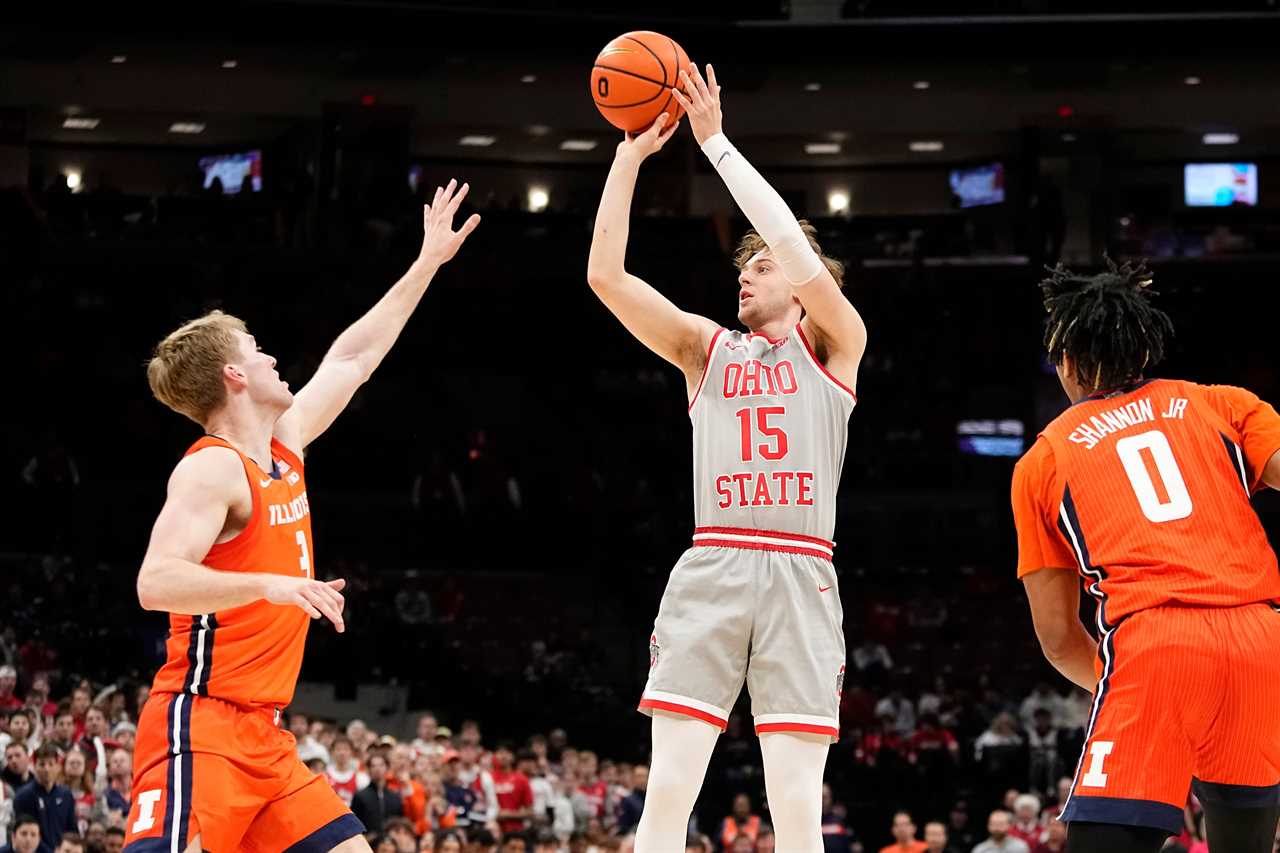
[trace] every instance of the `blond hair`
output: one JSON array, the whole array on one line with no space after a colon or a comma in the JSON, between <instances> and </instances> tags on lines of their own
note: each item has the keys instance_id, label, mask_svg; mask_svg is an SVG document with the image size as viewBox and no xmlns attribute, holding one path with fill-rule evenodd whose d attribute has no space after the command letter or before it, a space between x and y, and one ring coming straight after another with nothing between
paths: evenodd
<instances>
[{"instance_id":1,"label":"blond hair","mask_svg":"<svg viewBox=\"0 0 1280 853\"><path fill-rule=\"evenodd\" d=\"M844 265L839 261L824 255L816 238L817 230L809 221L803 219L798 222L812 249L816 253L839 287L843 287ZM742 270L756 253L769 249L761 236L755 230L750 230L742 237L734 256L734 262L737 269Z\"/></svg>"},{"instance_id":2,"label":"blond hair","mask_svg":"<svg viewBox=\"0 0 1280 853\"><path fill-rule=\"evenodd\" d=\"M238 360L240 353L239 343L234 332L247 332L247 327L241 319L216 309L181 326L158 343L147 366L147 379L153 394L164 405L202 425L206 422L210 414L225 401L226 391L221 375L223 367L230 362Z\"/></svg>"}]
</instances>

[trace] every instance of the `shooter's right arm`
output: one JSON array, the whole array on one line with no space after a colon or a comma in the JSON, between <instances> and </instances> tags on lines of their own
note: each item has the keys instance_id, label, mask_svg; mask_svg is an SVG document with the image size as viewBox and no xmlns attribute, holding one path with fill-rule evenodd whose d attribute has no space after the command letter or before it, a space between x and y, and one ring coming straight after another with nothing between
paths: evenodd
<instances>
[{"instance_id":1,"label":"shooter's right arm","mask_svg":"<svg viewBox=\"0 0 1280 853\"><path fill-rule=\"evenodd\" d=\"M175 469L169 481L166 501L155 523L137 580L138 599L143 609L190 615L211 613L266 599L274 603L297 605L314 618L326 617L343 631L341 581L325 583L306 578L255 572L217 571L201 563L221 533L231 508L243 497L236 491L247 487L242 464L234 452L221 448L210 448L184 458Z\"/></svg>"},{"instance_id":2,"label":"shooter's right arm","mask_svg":"<svg viewBox=\"0 0 1280 853\"><path fill-rule=\"evenodd\" d=\"M660 149L677 127L678 123L663 132L662 119L646 132L620 144L607 179L596 218L587 271L588 284L604 304L641 343L666 360L680 368L693 383L700 376L707 348L718 327L710 319L683 311L645 281L627 272L625 263L632 199L640 165L646 157Z\"/></svg>"}]
</instances>

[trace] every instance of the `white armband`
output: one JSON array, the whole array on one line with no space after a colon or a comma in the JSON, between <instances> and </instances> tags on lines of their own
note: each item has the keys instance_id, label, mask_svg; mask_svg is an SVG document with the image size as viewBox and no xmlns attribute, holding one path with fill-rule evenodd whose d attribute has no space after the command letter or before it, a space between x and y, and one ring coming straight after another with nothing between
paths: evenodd
<instances>
[{"instance_id":1,"label":"white armband","mask_svg":"<svg viewBox=\"0 0 1280 853\"><path fill-rule=\"evenodd\" d=\"M769 248L783 274L791 285L802 285L814 279L823 269L822 261L810 245L795 217L782 198L741 154L734 147L722 132L705 140L701 148L726 185L735 201Z\"/></svg>"}]
</instances>

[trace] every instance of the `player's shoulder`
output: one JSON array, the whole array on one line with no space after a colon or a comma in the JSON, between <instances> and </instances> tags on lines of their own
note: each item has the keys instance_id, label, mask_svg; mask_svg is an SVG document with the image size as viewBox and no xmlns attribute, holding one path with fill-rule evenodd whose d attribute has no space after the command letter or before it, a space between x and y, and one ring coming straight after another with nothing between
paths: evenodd
<instances>
[{"instance_id":1,"label":"player's shoulder","mask_svg":"<svg viewBox=\"0 0 1280 853\"><path fill-rule=\"evenodd\" d=\"M170 476L168 485L170 493L194 491L216 496L221 495L234 496L238 487L245 481L243 463L238 453L230 447L212 444L192 450L176 464Z\"/></svg>"},{"instance_id":2,"label":"player's shoulder","mask_svg":"<svg viewBox=\"0 0 1280 853\"><path fill-rule=\"evenodd\" d=\"M1055 459L1052 445L1045 435L1041 434L1015 465L1012 479L1014 492L1030 490L1034 491L1052 479L1055 471Z\"/></svg>"}]
</instances>

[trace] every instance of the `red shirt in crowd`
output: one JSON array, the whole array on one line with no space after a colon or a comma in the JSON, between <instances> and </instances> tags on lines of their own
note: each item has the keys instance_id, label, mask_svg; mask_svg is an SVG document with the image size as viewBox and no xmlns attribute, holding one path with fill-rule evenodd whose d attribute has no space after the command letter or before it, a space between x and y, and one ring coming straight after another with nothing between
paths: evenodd
<instances>
[{"instance_id":1,"label":"red shirt in crowd","mask_svg":"<svg viewBox=\"0 0 1280 853\"><path fill-rule=\"evenodd\" d=\"M598 780L591 784L578 785L577 791L591 807L592 813L596 818L603 818L605 814L605 809L608 796L608 786L604 781Z\"/></svg>"},{"instance_id":2,"label":"red shirt in crowd","mask_svg":"<svg viewBox=\"0 0 1280 853\"><path fill-rule=\"evenodd\" d=\"M0 710L5 711L12 711L23 707L23 702L15 695L11 693L6 696L0 696Z\"/></svg>"},{"instance_id":3,"label":"red shirt in crowd","mask_svg":"<svg viewBox=\"0 0 1280 853\"><path fill-rule=\"evenodd\" d=\"M958 744L955 738L948 730L939 728L931 731L917 730L911 736L908 742L908 751L914 757L924 751L935 750L953 750L958 748Z\"/></svg>"},{"instance_id":4,"label":"red shirt in crowd","mask_svg":"<svg viewBox=\"0 0 1280 853\"><path fill-rule=\"evenodd\" d=\"M510 811L533 807L533 794L529 779L522 773L516 770L504 771L496 769L491 771L500 810ZM500 828L504 834L521 831L529 825L529 818L499 819Z\"/></svg>"},{"instance_id":5,"label":"red shirt in crowd","mask_svg":"<svg viewBox=\"0 0 1280 853\"><path fill-rule=\"evenodd\" d=\"M859 763L863 763L873 767L881 750L890 750L902 753L904 742L903 737L893 732L888 733L872 732L864 736L855 753L855 760Z\"/></svg>"}]
</instances>

